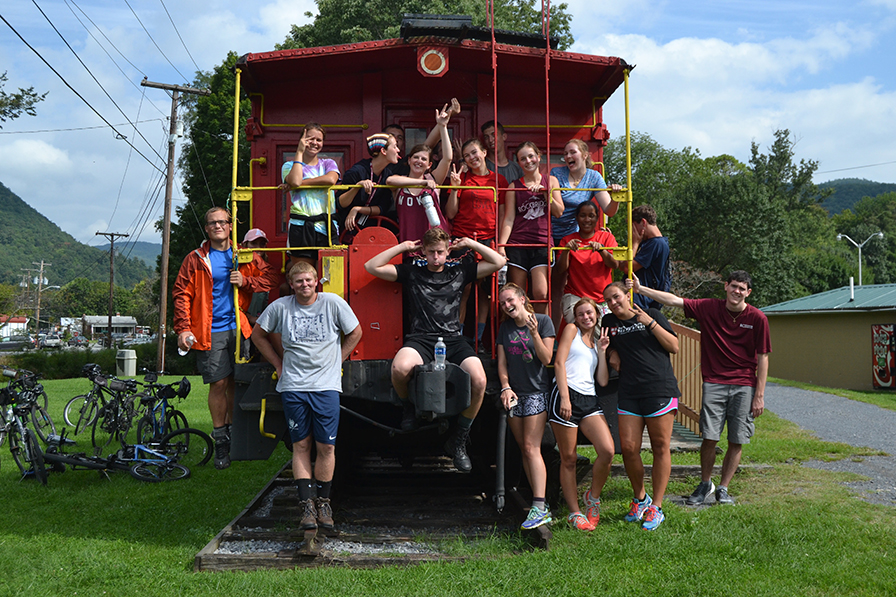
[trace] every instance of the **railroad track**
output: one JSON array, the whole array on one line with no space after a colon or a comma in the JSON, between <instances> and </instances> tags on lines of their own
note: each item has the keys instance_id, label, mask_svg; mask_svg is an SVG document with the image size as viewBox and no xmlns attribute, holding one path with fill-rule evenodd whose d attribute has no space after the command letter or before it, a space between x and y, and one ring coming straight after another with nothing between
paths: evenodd
<instances>
[{"instance_id":1,"label":"railroad track","mask_svg":"<svg viewBox=\"0 0 896 597\"><path fill-rule=\"evenodd\" d=\"M328 566L343 566L361 568L465 559L441 552L438 545L447 539L471 541L501 534L516 535L528 505L523 498L510 489L504 513L498 513L491 499L481 491L488 481L483 475L457 473L446 456L417 456L412 466L403 466L396 460L369 456L358 459L347 474L351 478L334 489L332 499L337 531L335 537L303 531L297 527L301 514L289 464L285 466L237 517L195 556L195 571L244 570ZM548 526L524 534L533 546L547 548L551 535Z\"/></svg>"}]
</instances>

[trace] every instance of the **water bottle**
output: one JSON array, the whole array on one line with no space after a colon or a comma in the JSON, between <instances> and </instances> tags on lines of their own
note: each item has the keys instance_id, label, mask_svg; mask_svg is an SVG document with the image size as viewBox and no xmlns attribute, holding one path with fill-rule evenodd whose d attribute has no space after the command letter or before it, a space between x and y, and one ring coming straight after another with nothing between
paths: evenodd
<instances>
[{"instance_id":1,"label":"water bottle","mask_svg":"<svg viewBox=\"0 0 896 597\"><path fill-rule=\"evenodd\" d=\"M193 335L189 335L186 340L187 348L185 349L178 347L177 351L180 356L186 356L192 346L195 342L195 338Z\"/></svg>"},{"instance_id":2,"label":"water bottle","mask_svg":"<svg viewBox=\"0 0 896 597\"><path fill-rule=\"evenodd\" d=\"M433 370L436 371L445 370L446 366L446 345L443 341L443 337L439 337L434 350L434 361Z\"/></svg>"},{"instance_id":3,"label":"water bottle","mask_svg":"<svg viewBox=\"0 0 896 597\"><path fill-rule=\"evenodd\" d=\"M441 223L437 212L435 208L433 199L429 194L425 192L421 194L420 201L424 208L427 219L430 227L437 227Z\"/></svg>"}]
</instances>

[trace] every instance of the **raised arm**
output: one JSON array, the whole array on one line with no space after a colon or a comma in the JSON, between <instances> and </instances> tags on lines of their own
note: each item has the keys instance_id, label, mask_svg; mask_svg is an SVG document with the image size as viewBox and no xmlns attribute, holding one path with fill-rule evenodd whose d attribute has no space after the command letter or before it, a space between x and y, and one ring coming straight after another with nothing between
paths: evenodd
<instances>
[{"instance_id":1,"label":"raised arm","mask_svg":"<svg viewBox=\"0 0 896 597\"><path fill-rule=\"evenodd\" d=\"M506 258L501 255L496 251L488 247L483 244L468 238L462 238L449 247L450 250L461 249L467 248L475 251L481 255L484 259L477 265L477 278L481 279L501 269L507 262Z\"/></svg>"},{"instance_id":2,"label":"raised arm","mask_svg":"<svg viewBox=\"0 0 896 597\"><path fill-rule=\"evenodd\" d=\"M364 266L366 271L376 277L393 282L397 280L398 276L397 267L389 262L396 256L406 252L416 250L421 246L419 241L413 241L409 240L387 249L383 251L366 262Z\"/></svg>"},{"instance_id":3,"label":"raised arm","mask_svg":"<svg viewBox=\"0 0 896 597\"><path fill-rule=\"evenodd\" d=\"M459 212L459 204L458 189L452 189L450 192L449 197L445 205L444 214L449 220L453 220ZM460 173L457 169L457 165L452 163L450 174L450 186L461 186L462 181Z\"/></svg>"},{"instance_id":4,"label":"raised arm","mask_svg":"<svg viewBox=\"0 0 896 597\"><path fill-rule=\"evenodd\" d=\"M618 203L613 201L608 191L602 190L594 193L594 198L600 206L604 213L609 217L615 215L618 209ZM614 191L620 191L624 188L619 184L609 185L609 188Z\"/></svg>"},{"instance_id":5,"label":"raised arm","mask_svg":"<svg viewBox=\"0 0 896 597\"><path fill-rule=\"evenodd\" d=\"M679 341L677 336L662 326L637 304L632 304L632 308L636 315L636 320L644 325L647 331L656 338L665 351L671 354L676 354L679 350Z\"/></svg>"},{"instance_id":6,"label":"raised arm","mask_svg":"<svg viewBox=\"0 0 896 597\"><path fill-rule=\"evenodd\" d=\"M664 305L683 308L685 300L671 293L648 288L641 286L637 276L634 276L632 280L626 282L627 288L632 288L635 292L652 300L654 300Z\"/></svg>"},{"instance_id":7,"label":"raised arm","mask_svg":"<svg viewBox=\"0 0 896 597\"><path fill-rule=\"evenodd\" d=\"M446 111L441 114L437 114L437 127L441 141L442 153L442 157L437 167L432 171L432 175L437 184L442 184L447 176L453 160L453 149L447 129L447 124L449 116Z\"/></svg>"}]
</instances>

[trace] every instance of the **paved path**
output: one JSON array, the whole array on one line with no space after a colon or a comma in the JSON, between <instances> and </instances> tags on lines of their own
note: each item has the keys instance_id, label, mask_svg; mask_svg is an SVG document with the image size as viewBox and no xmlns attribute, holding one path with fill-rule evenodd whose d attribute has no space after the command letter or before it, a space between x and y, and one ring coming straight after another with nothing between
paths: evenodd
<instances>
[{"instance_id":1,"label":"paved path","mask_svg":"<svg viewBox=\"0 0 896 597\"><path fill-rule=\"evenodd\" d=\"M856 473L869 477L868 481L845 484L858 491L863 498L873 503L896 506L896 412L868 404L825 393L809 391L770 383L766 391L765 402L766 408L780 417L791 421L803 428L812 431L823 440L873 448L887 452L889 456L865 457L861 463L846 459L833 462L810 461L803 465L825 470Z\"/></svg>"}]
</instances>

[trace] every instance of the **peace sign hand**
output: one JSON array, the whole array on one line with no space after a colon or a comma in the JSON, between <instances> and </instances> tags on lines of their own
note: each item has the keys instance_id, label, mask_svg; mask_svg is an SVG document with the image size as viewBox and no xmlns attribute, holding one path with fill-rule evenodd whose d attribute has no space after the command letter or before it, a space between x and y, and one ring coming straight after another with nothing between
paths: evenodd
<instances>
[{"instance_id":1,"label":"peace sign hand","mask_svg":"<svg viewBox=\"0 0 896 597\"><path fill-rule=\"evenodd\" d=\"M608 327L602 327L600 335L598 341L597 347L599 353L605 353L610 344L609 333Z\"/></svg>"}]
</instances>

